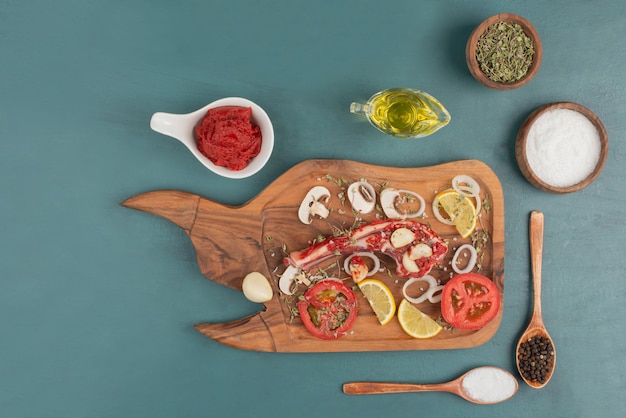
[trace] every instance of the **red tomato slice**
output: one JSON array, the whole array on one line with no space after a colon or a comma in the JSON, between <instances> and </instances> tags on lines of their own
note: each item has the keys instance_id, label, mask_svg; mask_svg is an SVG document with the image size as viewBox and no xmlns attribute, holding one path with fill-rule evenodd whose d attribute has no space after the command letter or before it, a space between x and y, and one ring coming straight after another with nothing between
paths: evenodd
<instances>
[{"instance_id":1,"label":"red tomato slice","mask_svg":"<svg viewBox=\"0 0 626 418\"><path fill-rule=\"evenodd\" d=\"M475 273L465 273L456 276L445 284L442 292L441 307L443 319L455 328L466 330L476 330L485 326L497 316L500 306L500 294L495 284L486 277Z\"/></svg>"},{"instance_id":2,"label":"red tomato slice","mask_svg":"<svg viewBox=\"0 0 626 418\"><path fill-rule=\"evenodd\" d=\"M342 283L335 280L326 279L319 282L312 286L305 294L303 299L299 301L297 306L301 320L308 331L313 335L322 339L335 339L347 334L356 319L357 313L357 304L356 297L353 291Z\"/></svg>"}]
</instances>

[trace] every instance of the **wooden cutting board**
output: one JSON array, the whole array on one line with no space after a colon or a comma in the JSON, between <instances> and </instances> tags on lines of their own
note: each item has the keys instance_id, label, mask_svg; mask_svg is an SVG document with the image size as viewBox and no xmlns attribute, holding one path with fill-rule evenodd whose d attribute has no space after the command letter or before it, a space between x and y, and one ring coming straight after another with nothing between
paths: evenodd
<instances>
[{"instance_id":1,"label":"wooden cutting board","mask_svg":"<svg viewBox=\"0 0 626 418\"><path fill-rule=\"evenodd\" d=\"M495 334L501 322L503 303L496 319L478 331L444 330L434 338L422 340L412 338L403 332L396 319L381 327L364 297L358 292L359 314L350 334L335 340L321 340L309 334L298 318L292 318L289 300L278 290L278 275L284 271L283 253L306 248L316 237L331 235L334 228L350 228L356 219L347 201L342 204L340 183L365 179L379 191L382 186L410 190L420 194L426 201L426 218L422 220L449 243L449 250L443 263L432 270L431 275L444 283L453 275L450 263L455 249L465 243L472 243L470 238L461 238L454 227L439 222L432 213L432 202L436 193L450 188L452 177L463 174L473 177L481 187L482 208L477 230L488 233L488 238L480 257L481 273L495 281L504 303L504 201L500 182L492 170L481 161L467 160L420 168L399 168L378 166L343 160L308 160L296 165L278 178L256 197L242 206L224 205L187 192L168 190L147 192L130 198L120 205L164 217L182 228L192 240L202 274L211 280L241 291L243 277L250 272L259 271L269 278L274 290L274 296L259 313L229 322L197 324L196 329L216 341L240 349L275 352L329 352L452 349L474 347L487 341ZM310 225L302 224L297 215L299 205L309 190L315 185L323 185L331 191L330 216L324 220L317 219ZM393 292L398 305L402 298L402 287L405 280L392 274L380 273L374 277L385 282ZM436 320L440 314L440 304L425 302L417 307ZM381 260L394 272L394 262L381 256ZM376 213L363 216L364 221L374 221Z\"/></svg>"}]
</instances>

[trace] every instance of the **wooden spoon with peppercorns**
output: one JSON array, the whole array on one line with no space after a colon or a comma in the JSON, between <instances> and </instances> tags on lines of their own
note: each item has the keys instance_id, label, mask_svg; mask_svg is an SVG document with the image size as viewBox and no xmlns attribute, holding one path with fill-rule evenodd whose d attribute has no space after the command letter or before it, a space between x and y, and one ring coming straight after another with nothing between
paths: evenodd
<instances>
[{"instance_id":1,"label":"wooden spoon with peppercorns","mask_svg":"<svg viewBox=\"0 0 626 418\"><path fill-rule=\"evenodd\" d=\"M530 240L531 263L534 298L533 311L530 322L528 326L518 342L516 350L516 361L519 373L524 381L533 388L538 389L546 385L552 376L556 361L556 353L552 339L544 326L541 309L541 275L543 240L544 224L544 214L538 211L533 211L530 216L529 236Z\"/></svg>"}]
</instances>

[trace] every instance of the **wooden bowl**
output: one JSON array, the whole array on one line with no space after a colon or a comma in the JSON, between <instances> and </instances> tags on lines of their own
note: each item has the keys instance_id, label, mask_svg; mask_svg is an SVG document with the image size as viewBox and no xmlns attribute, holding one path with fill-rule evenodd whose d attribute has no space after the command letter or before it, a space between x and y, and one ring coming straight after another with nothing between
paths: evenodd
<instances>
[{"instance_id":1,"label":"wooden bowl","mask_svg":"<svg viewBox=\"0 0 626 418\"><path fill-rule=\"evenodd\" d=\"M485 20L474 29L469 38L466 45L466 61L470 72L476 80L485 86L495 90L508 90L520 87L528 83L536 74L540 66L542 58L542 46L540 38L534 27L524 18L516 14L504 13L495 15ZM525 76L516 81L507 83L494 81L487 77L481 69L476 56L477 43L482 34L491 26L500 22L515 23L520 25L525 34L532 40L534 47L533 61Z\"/></svg>"},{"instance_id":2,"label":"wooden bowl","mask_svg":"<svg viewBox=\"0 0 626 418\"><path fill-rule=\"evenodd\" d=\"M516 158L521 171L525 178L533 185L539 189L547 192L561 194L575 192L585 188L597 178L604 167L608 153L608 136L604 126L598 117L589 109L579 104L571 102L557 102L542 106L533 111L523 123L519 131L516 139L515 150ZM543 180L534 172L529 163L526 151L527 149L527 139L530 129L540 116L549 111L557 109L567 109L575 111L581 114L587 118L597 130L600 142L600 153L599 158L594 170L582 181L567 187L558 187L550 184Z\"/></svg>"}]
</instances>

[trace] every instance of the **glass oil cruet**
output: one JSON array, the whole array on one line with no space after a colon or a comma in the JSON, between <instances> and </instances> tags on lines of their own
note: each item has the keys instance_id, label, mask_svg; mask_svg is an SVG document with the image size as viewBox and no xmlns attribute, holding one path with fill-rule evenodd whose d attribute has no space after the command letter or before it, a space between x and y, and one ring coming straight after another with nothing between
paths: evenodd
<instances>
[{"instance_id":1,"label":"glass oil cruet","mask_svg":"<svg viewBox=\"0 0 626 418\"><path fill-rule=\"evenodd\" d=\"M449 113L438 100L423 91L407 88L394 88L381 91L375 94L364 104L353 102L350 107L351 113L365 115L372 125L384 133L400 138L420 138L430 135L448 124L451 118Z\"/></svg>"}]
</instances>

